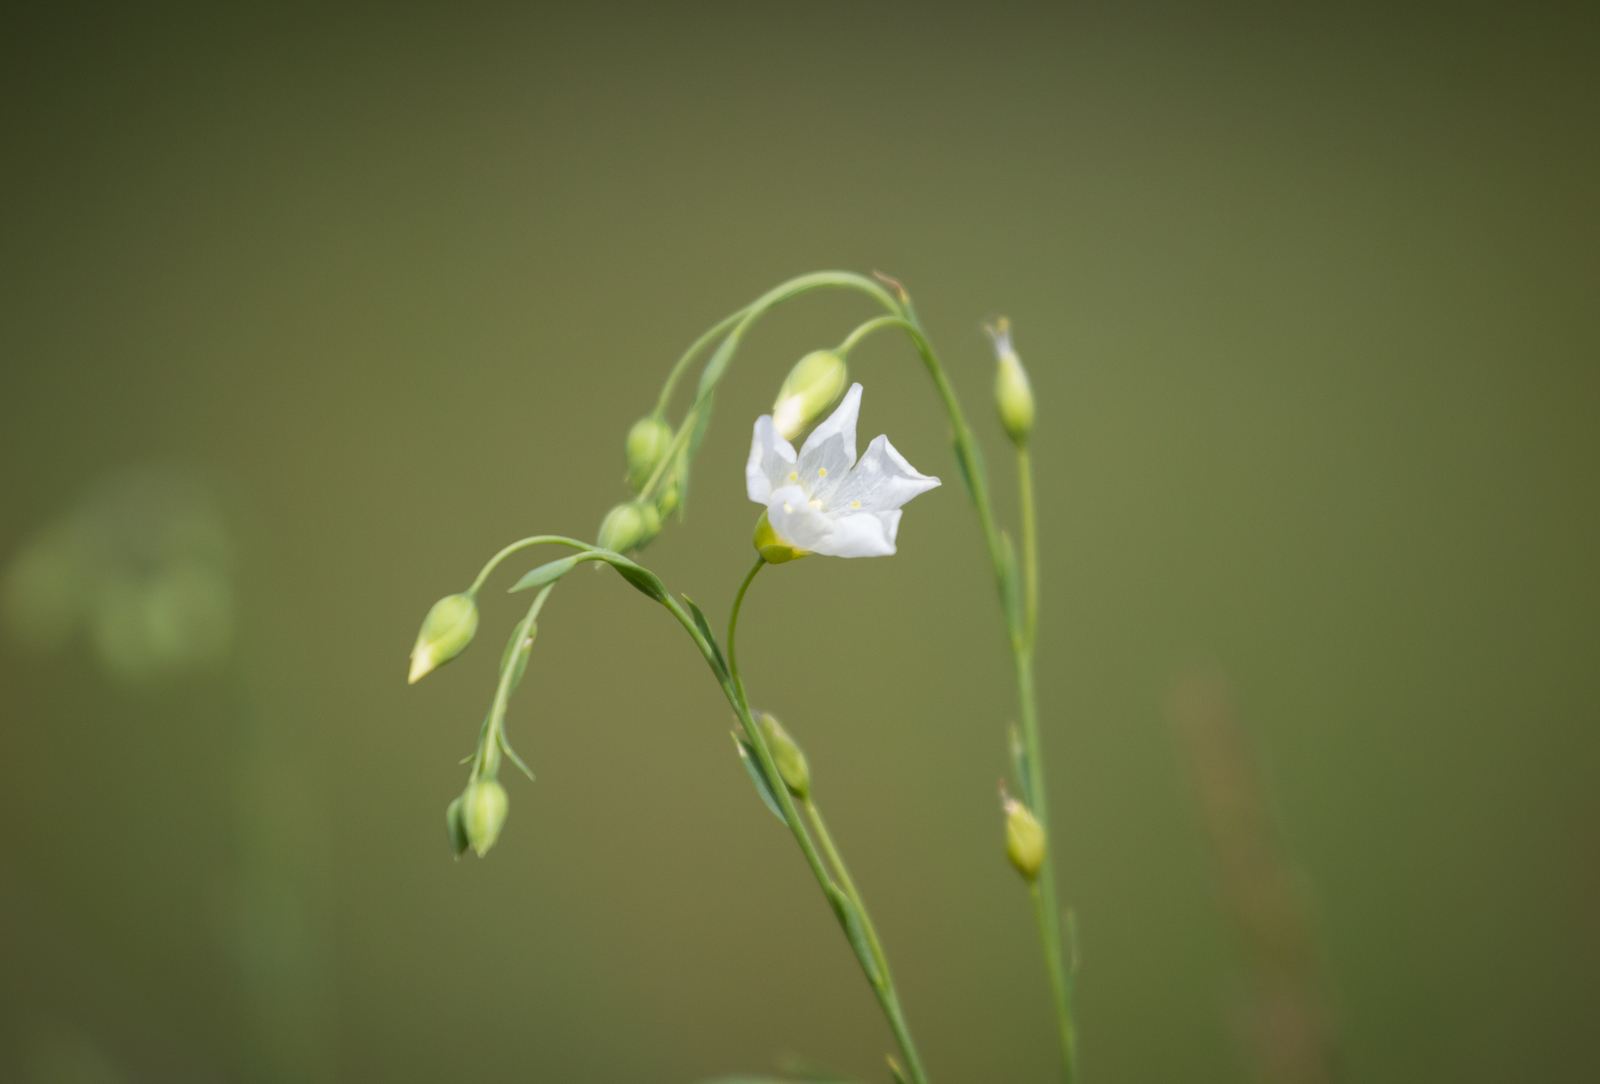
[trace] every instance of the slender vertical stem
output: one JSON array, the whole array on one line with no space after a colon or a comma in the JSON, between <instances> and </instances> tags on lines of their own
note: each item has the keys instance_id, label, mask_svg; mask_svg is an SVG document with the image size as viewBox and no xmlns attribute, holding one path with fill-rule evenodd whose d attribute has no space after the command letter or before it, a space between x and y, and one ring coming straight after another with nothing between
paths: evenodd
<instances>
[{"instance_id":1,"label":"slender vertical stem","mask_svg":"<svg viewBox=\"0 0 1600 1084\"><path fill-rule=\"evenodd\" d=\"M1048 808L1034 687L1033 643L1037 614L1037 550L1031 466L1024 448L1019 455L1019 479L1022 489L1025 613L1019 628L1008 618L1007 631L1015 666L1024 745L1028 756L1032 810L1046 833L1046 856L1035 884L1038 901L1036 912L1042 951L1055 1004L1062 1057L1062 1073L1064 1084L1074 1084L1076 1073L1076 1034L1072 1005L1072 987L1063 962L1061 927L1051 853ZM1002 596L1007 592L1005 554L993 516L982 461L955 394L908 299L902 305L906 319L879 318L871 322L875 327L898 326L911 338L943 402L951 424L953 444L965 473Z\"/></svg>"},{"instance_id":2,"label":"slender vertical stem","mask_svg":"<svg viewBox=\"0 0 1600 1084\"><path fill-rule=\"evenodd\" d=\"M1023 565L1025 620L1024 637L1027 647L1032 650L1036 636L1038 605L1038 572L1034 501L1030 456L1026 445L1019 445L1017 455L1020 501L1020 515L1023 539Z\"/></svg>"},{"instance_id":3,"label":"slender vertical stem","mask_svg":"<svg viewBox=\"0 0 1600 1084\"><path fill-rule=\"evenodd\" d=\"M748 704L739 673L737 658L736 635L737 624L744 597L755 577L768 562L762 557L758 556L757 560L745 578L737 592L730 615L727 639L728 643L728 658L730 674L740 701L748 711Z\"/></svg>"},{"instance_id":4,"label":"slender vertical stem","mask_svg":"<svg viewBox=\"0 0 1600 1084\"><path fill-rule=\"evenodd\" d=\"M808 796L803 801L804 807L819 840L842 887L863 916L863 928L879 966L884 973L888 974L888 963L874 927L866 916L865 905L842 857L834 843L819 809Z\"/></svg>"},{"instance_id":5,"label":"slender vertical stem","mask_svg":"<svg viewBox=\"0 0 1600 1084\"><path fill-rule=\"evenodd\" d=\"M728 635L728 681L724 686L768 779L778 783L771 789L824 894L842 891L833 882L822 865L811 837L806 831L761 730L753 720L737 666L736 631L742 603L752 581L767 562L759 557L739 588L730 616ZM928 1084L928 1080L904 1014L870 916L848 876L842 860L813 809L813 823L817 824L829 857L844 886L843 891L857 911L876 967L876 976L866 960L859 960L907 1063L913 1084ZM669 607L690 632L715 670L716 666L710 647L701 643L701 637L691 620L669 601Z\"/></svg>"}]
</instances>

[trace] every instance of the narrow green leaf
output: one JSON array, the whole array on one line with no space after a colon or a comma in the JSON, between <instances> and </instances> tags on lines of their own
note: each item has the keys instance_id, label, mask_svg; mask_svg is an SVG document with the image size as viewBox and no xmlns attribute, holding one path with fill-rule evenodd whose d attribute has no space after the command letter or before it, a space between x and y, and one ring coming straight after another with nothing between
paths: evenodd
<instances>
[{"instance_id":1,"label":"narrow green leaf","mask_svg":"<svg viewBox=\"0 0 1600 1084\"><path fill-rule=\"evenodd\" d=\"M730 732L735 742L741 761L765 804L780 821L787 824L771 784L768 780L753 747L736 733Z\"/></svg>"},{"instance_id":2,"label":"narrow green leaf","mask_svg":"<svg viewBox=\"0 0 1600 1084\"><path fill-rule=\"evenodd\" d=\"M849 898L838 888L830 884L825 888L828 898L852 948L871 982L875 986L881 985L882 977L857 910Z\"/></svg>"},{"instance_id":3,"label":"narrow green leaf","mask_svg":"<svg viewBox=\"0 0 1600 1084\"><path fill-rule=\"evenodd\" d=\"M886 1061L896 1084L907 1084L907 1078L903 1070L894 1058L886 1055Z\"/></svg>"},{"instance_id":4,"label":"narrow green leaf","mask_svg":"<svg viewBox=\"0 0 1600 1084\"><path fill-rule=\"evenodd\" d=\"M523 630L523 622L519 622L508 642L503 652L500 668L502 673L509 664L515 667L509 688L514 691L520 683L527 668L534 638L537 634L537 625L533 624L527 628L525 636Z\"/></svg>"},{"instance_id":5,"label":"narrow green leaf","mask_svg":"<svg viewBox=\"0 0 1600 1084\"><path fill-rule=\"evenodd\" d=\"M615 568L621 576L640 591L660 603L666 603L668 596L663 584L655 574L627 559L614 554L603 558Z\"/></svg>"},{"instance_id":6,"label":"narrow green leaf","mask_svg":"<svg viewBox=\"0 0 1600 1084\"><path fill-rule=\"evenodd\" d=\"M726 662L722 654L716 637L703 613L694 601L689 596L683 595L684 600L689 607L696 626L711 646L716 659L719 677L728 678L729 674Z\"/></svg>"},{"instance_id":7,"label":"narrow green leaf","mask_svg":"<svg viewBox=\"0 0 1600 1084\"><path fill-rule=\"evenodd\" d=\"M954 451L958 467L970 499L976 504L976 489L978 484L984 477L984 468L981 451L977 447L975 443L969 444L958 439L953 442ZM971 458L967 455L970 447Z\"/></svg>"},{"instance_id":8,"label":"narrow green leaf","mask_svg":"<svg viewBox=\"0 0 1600 1084\"><path fill-rule=\"evenodd\" d=\"M499 735L498 742L500 749L530 780L536 782L536 778L532 772L511 747L502 729Z\"/></svg>"},{"instance_id":9,"label":"narrow green leaf","mask_svg":"<svg viewBox=\"0 0 1600 1084\"><path fill-rule=\"evenodd\" d=\"M528 572L509 589L508 593L514 593L556 581L566 574L585 557L586 553L580 553L541 565Z\"/></svg>"}]
</instances>

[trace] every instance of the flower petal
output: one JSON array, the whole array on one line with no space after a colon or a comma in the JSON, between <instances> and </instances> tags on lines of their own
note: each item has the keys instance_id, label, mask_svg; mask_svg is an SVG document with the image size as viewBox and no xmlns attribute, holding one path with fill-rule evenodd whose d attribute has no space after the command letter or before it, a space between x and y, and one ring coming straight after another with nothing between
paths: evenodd
<instances>
[{"instance_id":1,"label":"flower petal","mask_svg":"<svg viewBox=\"0 0 1600 1084\"><path fill-rule=\"evenodd\" d=\"M828 507L842 515L858 512L876 512L897 509L916 496L941 484L939 478L920 475L891 444L885 435L880 435L873 440L864 454L828 502Z\"/></svg>"},{"instance_id":2,"label":"flower petal","mask_svg":"<svg viewBox=\"0 0 1600 1084\"><path fill-rule=\"evenodd\" d=\"M827 536L812 547L815 553L845 558L887 556L896 553L895 539L902 511L896 510L842 516L833 521L832 529Z\"/></svg>"},{"instance_id":3,"label":"flower petal","mask_svg":"<svg viewBox=\"0 0 1600 1084\"><path fill-rule=\"evenodd\" d=\"M789 485L774 490L767 503L769 523L779 540L798 550L818 553L817 546L825 541L834 526L831 518L812 506L804 490L796 485Z\"/></svg>"},{"instance_id":4,"label":"flower petal","mask_svg":"<svg viewBox=\"0 0 1600 1084\"><path fill-rule=\"evenodd\" d=\"M862 387L858 382L851 385L840 404L830 416L813 430L801 448L802 459L835 435L841 436L847 467L856 461L855 442L856 426L859 413Z\"/></svg>"},{"instance_id":5,"label":"flower petal","mask_svg":"<svg viewBox=\"0 0 1600 1084\"><path fill-rule=\"evenodd\" d=\"M771 416L763 415L755 423L751 450L746 467L747 493L750 499L758 503L767 503L775 489L790 483L789 475L793 473L796 456L793 446L778 433Z\"/></svg>"}]
</instances>

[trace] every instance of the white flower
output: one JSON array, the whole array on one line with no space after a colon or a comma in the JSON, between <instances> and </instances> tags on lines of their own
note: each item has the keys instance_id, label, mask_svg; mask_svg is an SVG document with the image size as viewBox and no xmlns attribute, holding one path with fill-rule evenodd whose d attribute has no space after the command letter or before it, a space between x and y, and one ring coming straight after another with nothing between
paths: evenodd
<instances>
[{"instance_id":1,"label":"white flower","mask_svg":"<svg viewBox=\"0 0 1600 1084\"><path fill-rule=\"evenodd\" d=\"M862 390L860 383L852 385L837 410L810 434L798 456L790 442L780 435L770 414L757 419L746 474L748 496L768 509L765 518L778 546L793 552L781 559L813 553L843 557L894 555L901 506L919 494L940 485L940 479L919 474L882 435L876 437L858 462L856 457L855 432Z\"/></svg>"}]
</instances>

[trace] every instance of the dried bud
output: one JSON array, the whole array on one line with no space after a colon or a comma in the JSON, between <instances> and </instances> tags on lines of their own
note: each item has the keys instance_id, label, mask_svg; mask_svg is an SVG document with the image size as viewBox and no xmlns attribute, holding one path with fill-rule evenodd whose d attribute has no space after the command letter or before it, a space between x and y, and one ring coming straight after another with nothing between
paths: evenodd
<instances>
[{"instance_id":1,"label":"dried bud","mask_svg":"<svg viewBox=\"0 0 1600 1084\"><path fill-rule=\"evenodd\" d=\"M752 541L759 554L770 564L780 564L809 555L809 551L801 551L780 540L771 525L767 512L764 511L759 518L753 533Z\"/></svg>"},{"instance_id":2,"label":"dried bud","mask_svg":"<svg viewBox=\"0 0 1600 1084\"><path fill-rule=\"evenodd\" d=\"M671 427L657 414L640 419L633 426L626 437L627 483L635 492L641 491L654 473L671 446L673 435Z\"/></svg>"},{"instance_id":3,"label":"dried bud","mask_svg":"<svg viewBox=\"0 0 1600 1084\"><path fill-rule=\"evenodd\" d=\"M1002 317L993 325L986 328L992 339L998 362L995 386L995 399L1002 424L1012 441L1020 447L1025 444L1034 422L1035 410L1034 399L1029 379L1011 344L1008 320Z\"/></svg>"},{"instance_id":4,"label":"dried bud","mask_svg":"<svg viewBox=\"0 0 1600 1084\"><path fill-rule=\"evenodd\" d=\"M478 780L468 785L459 799L461 806L460 816L468 842L479 857L483 857L495 843L508 814L508 796L502 785L495 780Z\"/></svg>"},{"instance_id":5,"label":"dried bud","mask_svg":"<svg viewBox=\"0 0 1600 1084\"><path fill-rule=\"evenodd\" d=\"M459 795L447 806L447 830L454 856L459 859L470 845L464 818L463 805L463 798Z\"/></svg>"},{"instance_id":6,"label":"dried bud","mask_svg":"<svg viewBox=\"0 0 1600 1084\"><path fill-rule=\"evenodd\" d=\"M467 647L475 635L479 616L474 595L470 593L449 595L440 600L431 608L420 629L412 654L408 682L413 684L434 669L457 656Z\"/></svg>"},{"instance_id":7,"label":"dried bud","mask_svg":"<svg viewBox=\"0 0 1600 1084\"><path fill-rule=\"evenodd\" d=\"M1016 799L1007 796L1003 798L1007 856L1015 868L1030 882L1036 879L1045 858L1046 842L1043 829L1029 809Z\"/></svg>"},{"instance_id":8,"label":"dried bud","mask_svg":"<svg viewBox=\"0 0 1600 1084\"><path fill-rule=\"evenodd\" d=\"M661 531L661 516L655 505L644 501L630 501L616 506L607 514L600 527L597 543L600 547L619 553L624 553L642 548Z\"/></svg>"},{"instance_id":9,"label":"dried bud","mask_svg":"<svg viewBox=\"0 0 1600 1084\"><path fill-rule=\"evenodd\" d=\"M768 746L778 771L790 793L803 801L808 798L810 781L808 764L804 754L775 716L763 712L755 714L754 718Z\"/></svg>"},{"instance_id":10,"label":"dried bud","mask_svg":"<svg viewBox=\"0 0 1600 1084\"><path fill-rule=\"evenodd\" d=\"M819 350L806 355L791 370L780 389L772 411L775 428L786 440L792 440L803 430L832 407L848 385L847 367L842 357L832 350Z\"/></svg>"}]
</instances>

